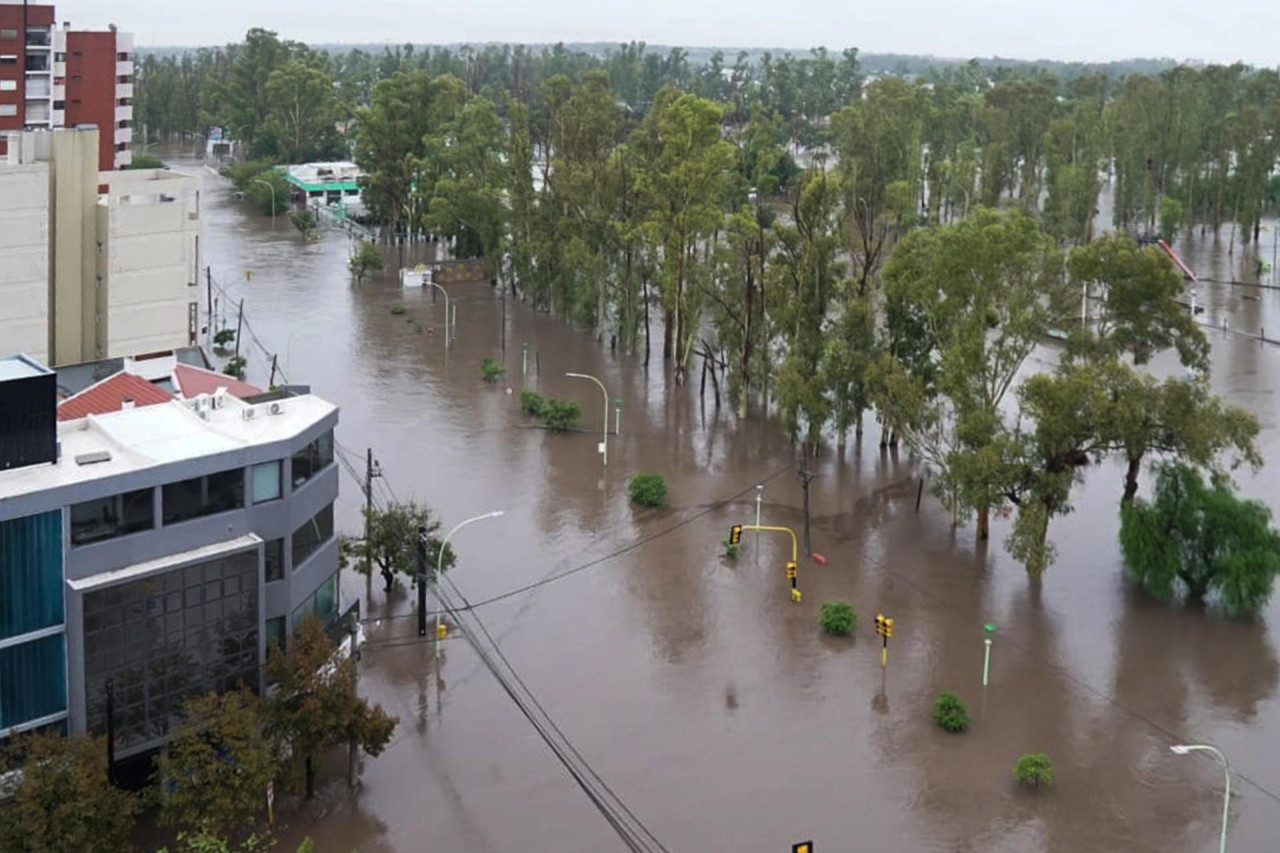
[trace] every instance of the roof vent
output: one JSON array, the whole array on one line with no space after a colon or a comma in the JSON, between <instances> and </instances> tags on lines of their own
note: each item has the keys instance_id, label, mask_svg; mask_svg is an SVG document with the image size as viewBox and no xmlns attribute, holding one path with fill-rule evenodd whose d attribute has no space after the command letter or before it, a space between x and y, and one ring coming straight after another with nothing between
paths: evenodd
<instances>
[{"instance_id":1,"label":"roof vent","mask_svg":"<svg viewBox=\"0 0 1280 853\"><path fill-rule=\"evenodd\" d=\"M76 464L82 466L100 463L110 461L112 457L110 451L95 451L77 455L73 458Z\"/></svg>"}]
</instances>

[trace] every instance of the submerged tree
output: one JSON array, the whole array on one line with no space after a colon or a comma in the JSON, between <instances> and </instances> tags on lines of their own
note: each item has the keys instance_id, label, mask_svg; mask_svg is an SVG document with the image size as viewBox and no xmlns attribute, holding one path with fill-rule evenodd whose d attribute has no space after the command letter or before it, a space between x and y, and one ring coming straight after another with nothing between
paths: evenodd
<instances>
[{"instance_id":1,"label":"submerged tree","mask_svg":"<svg viewBox=\"0 0 1280 853\"><path fill-rule=\"evenodd\" d=\"M441 541L437 535L441 525L427 506L411 501L405 503L394 503L382 508L376 506L363 511L368 531L368 538L345 537L340 541L339 554L342 567L352 566L367 577L375 567L382 576L387 591L391 590L398 574L414 578L418 573L417 546L420 527L426 529L426 574L434 573L440 558ZM450 545L445 551L442 566L447 571L456 562L456 555Z\"/></svg>"},{"instance_id":2,"label":"submerged tree","mask_svg":"<svg viewBox=\"0 0 1280 853\"><path fill-rule=\"evenodd\" d=\"M1197 470L1182 463L1168 463L1159 468L1154 499L1149 503L1140 499L1121 507L1120 546L1127 574L1158 598L1165 601L1179 594L1192 602L1214 597L1231 617L1256 615L1269 600L1280 565L1280 533L1273 525L1269 508L1260 501L1239 498L1223 475L1214 475L1207 485Z\"/></svg>"}]
</instances>

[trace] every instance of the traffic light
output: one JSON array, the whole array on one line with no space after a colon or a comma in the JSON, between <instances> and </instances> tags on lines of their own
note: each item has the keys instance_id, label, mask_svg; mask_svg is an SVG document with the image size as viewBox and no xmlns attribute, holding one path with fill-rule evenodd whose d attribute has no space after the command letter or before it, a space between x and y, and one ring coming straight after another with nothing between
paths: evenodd
<instances>
[{"instance_id":1,"label":"traffic light","mask_svg":"<svg viewBox=\"0 0 1280 853\"><path fill-rule=\"evenodd\" d=\"M737 545L740 543L742 532L742 525L733 525L730 530L729 539L729 543L732 545Z\"/></svg>"},{"instance_id":2,"label":"traffic light","mask_svg":"<svg viewBox=\"0 0 1280 853\"><path fill-rule=\"evenodd\" d=\"M894 620L891 618L886 618L884 621L885 638L890 638L893 636Z\"/></svg>"},{"instance_id":3,"label":"traffic light","mask_svg":"<svg viewBox=\"0 0 1280 853\"><path fill-rule=\"evenodd\" d=\"M886 636L886 618L881 614L876 614L875 621L876 634L883 637Z\"/></svg>"},{"instance_id":4,"label":"traffic light","mask_svg":"<svg viewBox=\"0 0 1280 853\"><path fill-rule=\"evenodd\" d=\"M791 846L792 853L814 853L814 846L812 841L806 841L804 842L796 843Z\"/></svg>"},{"instance_id":5,"label":"traffic light","mask_svg":"<svg viewBox=\"0 0 1280 853\"><path fill-rule=\"evenodd\" d=\"M798 569L797 563L790 561L786 563L786 577L790 580L794 581L797 577Z\"/></svg>"}]
</instances>

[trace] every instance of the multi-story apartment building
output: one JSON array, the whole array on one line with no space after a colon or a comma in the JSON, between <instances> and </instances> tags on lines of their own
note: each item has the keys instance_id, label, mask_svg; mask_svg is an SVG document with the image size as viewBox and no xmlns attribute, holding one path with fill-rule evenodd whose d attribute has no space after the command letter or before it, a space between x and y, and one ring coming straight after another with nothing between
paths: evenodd
<instances>
[{"instance_id":1,"label":"multi-story apartment building","mask_svg":"<svg viewBox=\"0 0 1280 853\"><path fill-rule=\"evenodd\" d=\"M161 743L186 698L243 682L259 689L268 643L281 642L310 614L332 623L338 613L338 551L332 516L339 483L332 436L339 414L333 405L311 394L251 401L217 393L136 408L126 401L120 410L57 422L54 374L30 358L0 358L0 739L18 730L55 725L71 732L105 733L108 707L112 707L118 757L144 752Z\"/></svg>"},{"instance_id":2,"label":"multi-story apartment building","mask_svg":"<svg viewBox=\"0 0 1280 853\"><path fill-rule=\"evenodd\" d=\"M100 132L90 129L11 132L6 157L0 160L0 303L8 307L0 315L0 340L8 351L23 351L46 363L62 365L188 346L196 343L201 259L201 179L166 170L98 171Z\"/></svg>"},{"instance_id":3,"label":"multi-story apartment building","mask_svg":"<svg viewBox=\"0 0 1280 853\"><path fill-rule=\"evenodd\" d=\"M131 162L133 75L133 36L119 31L113 25L106 31L71 30L69 23L57 26L54 6L10 0L0 0L0 154L4 153L3 133L8 130L60 128L91 124L99 129L98 170L105 171L123 168Z\"/></svg>"}]
</instances>

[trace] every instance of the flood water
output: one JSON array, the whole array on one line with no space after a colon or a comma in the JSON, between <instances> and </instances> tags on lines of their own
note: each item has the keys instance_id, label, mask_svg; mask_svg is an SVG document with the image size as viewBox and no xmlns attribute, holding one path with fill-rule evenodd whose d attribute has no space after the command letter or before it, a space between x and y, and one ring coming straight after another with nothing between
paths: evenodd
<instances>
[{"instance_id":1,"label":"flood water","mask_svg":"<svg viewBox=\"0 0 1280 853\"><path fill-rule=\"evenodd\" d=\"M758 417L742 422L698 397L698 384L671 389L659 356L650 368L508 298L504 357L501 294L484 283L452 286L458 319L456 347L445 351L443 302L383 275L356 287L345 269L349 239L333 231L306 245L282 217L275 225L231 199L229 185L192 161L177 163L206 177L206 259L286 373L342 407L337 439L359 468L370 445L386 471L377 493L427 501L447 526L495 508L507 514L460 531L454 581L473 603L586 564L650 536L646 543L557 581L479 608L477 614L578 750L671 851L783 851L808 838L822 851L1216 851L1224 778L1211 758L1173 756L1173 743L1213 743L1235 766L1229 850L1280 850L1280 600L1255 623L1153 601L1125 583L1115 545L1123 471L1110 463L1088 471L1074 493L1075 512L1051 526L1059 559L1036 587L1002 548L1010 520L996 520L990 544L975 543L971 530L949 531L945 510L927 496L916 514L917 468L908 454L881 452L873 424L860 446L826 447L812 466L813 542L828 565L800 561L801 604L791 603L783 571L790 541L749 532L736 562L718 556L729 524L754 521L756 484L763 484L762 523L799 527L801 498L792 449L776 423ZM375 583L364 613L375 618L361 665L361 689L401 718L393 744L377 759L363 761L362 787L349 796L336 759L319 801L280 817L286 841L312 835L321 851L604 851L624 848L457 632L435 649L417 639L411 591ZM1261 418L1263 453L1280 460L1277 420L1280 349L1238 335L1213 332L1213 385ZM1280 327L1280 291L1206 284L1207 323L1225 313L1239 328ZM515 398L523 384L582 403L585 432L557 435L526 428ZM621 436L610 438L607 470L597 454L602 398L594 383L563 377L566 371L596 374L622 402ZM670 484L668 509L634 510L625 497L625 478L636 470L661 471ZM856 640L830 640L817 630L817 607L828 599L848 599L860 615ZM948 736L930 722L932 699L948 688L968 702L974 723L967 735ZM1010 768L1026 752L1047 752L1057 768L1053 786L1040 792L1016 789ZM1184 253L1193 267L1221 279L1241 278L1241 248L1229 258L1223 246L1194 245ZM1280 510L1274 471L1237 472L1242 489ZM360 485L348 476L337 508L341 530L359 530ZM871 620L880 611L896 619L885 671ZM990 687L982 689L983 625L995 622ZM486 356L506 365L506 381L486 386L477 365ZM266 385L269 362L250 351L249 380ZM366 581L348 572L343 592L365 597ZM521 379L523 342L529 344L528 377Z\"/></svg>"}]
</instances>

